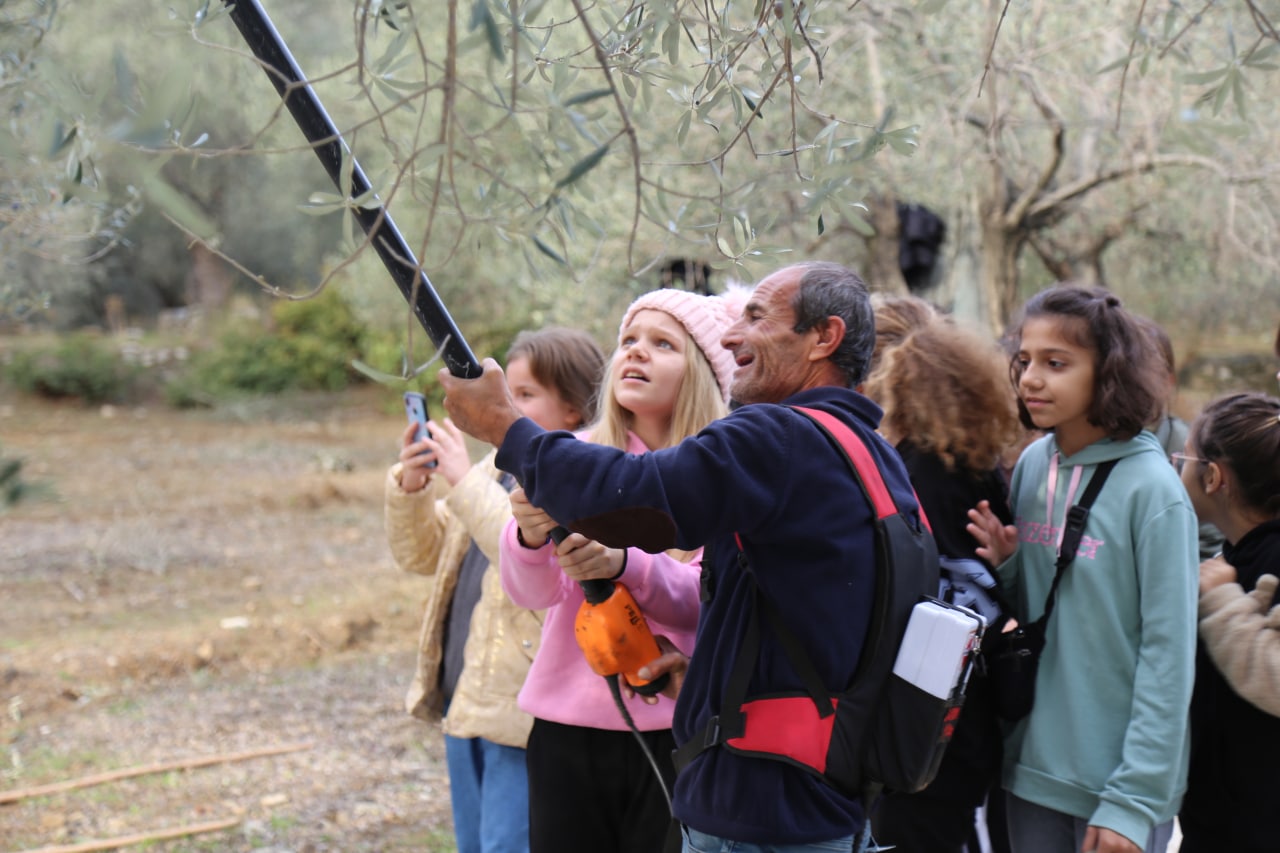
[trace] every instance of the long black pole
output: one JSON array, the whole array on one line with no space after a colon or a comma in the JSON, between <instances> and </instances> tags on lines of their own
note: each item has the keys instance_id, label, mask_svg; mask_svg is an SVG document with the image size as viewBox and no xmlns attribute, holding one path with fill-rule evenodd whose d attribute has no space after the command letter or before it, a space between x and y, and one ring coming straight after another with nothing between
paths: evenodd
<instances>
[{"instance_id":1,"label":"long black pole","mask_svg":"<svg viewBox=\"0 0 1280 853\"><path fill-rule=\"evenodd\" d=\"M336 186L341 190L343 156L347 156L350 172L350 198L357 198L372 189L369 181L301 71L280 35L257 0L224 0L231 17L254 54L262 63L269 78ZM480 366L412 251L405 242L385 206L379 204L376 208L353 207L353 213L425 331L438 350L451 374L464 379L480 375Z\"/></svg>"}]
</instances>

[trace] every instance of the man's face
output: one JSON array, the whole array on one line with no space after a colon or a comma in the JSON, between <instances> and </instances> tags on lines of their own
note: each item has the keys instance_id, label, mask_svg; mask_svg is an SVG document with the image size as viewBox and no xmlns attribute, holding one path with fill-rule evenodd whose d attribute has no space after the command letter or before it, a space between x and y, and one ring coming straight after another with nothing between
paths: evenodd
<instances>
[{"instance_id":1,"label":"man's face","mask_svg":"<svg viewBox=\"0 0 1280 853\"><path fill-rule=\"evenodd\" d=\"M731 388L731 398L742 404L780 401L804 388L809 366L806 342L813 331L801 334L794 332L796 316L793 306L804 271L802 267L787 267L768 276L757 285L741 317L722 337L721 344L733 353L737 365Z\"/></svg>"}]
</instances>

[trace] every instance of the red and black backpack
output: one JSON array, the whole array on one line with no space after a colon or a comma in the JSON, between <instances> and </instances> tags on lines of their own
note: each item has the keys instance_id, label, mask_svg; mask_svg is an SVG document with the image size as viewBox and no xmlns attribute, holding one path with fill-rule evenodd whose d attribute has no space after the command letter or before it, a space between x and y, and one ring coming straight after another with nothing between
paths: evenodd
<instances>
[{"instance_id":1,"label":"red and black backpack","mask_svg":"<svg viewBox=\"0 0 1280 853\"><path fill-rule=\"evenodd\" d=\"M840 449L876 514L876 582L871 621L854 678L844 690L831 691L823 684L804 648L757 583L746 633L730 674L721 711L675 753L678 770L706 749L721 747L743 755L785 762L817 774L848 797L872 796L882 788L907 792L919 791L933 779L963 701L967 668L952 695L940 700L892 673L913 610L923 602L938 603L939 567L937 548L922 508L917 516L899 510L869 449L854 431L836 417L821 410L792 407L813 421ZM748 697L748 685L761 647L761 622L766 620L805 687L803 691ZM739 564L755 585L755 577L738 537Z\"/></svg>"}]
</instances>

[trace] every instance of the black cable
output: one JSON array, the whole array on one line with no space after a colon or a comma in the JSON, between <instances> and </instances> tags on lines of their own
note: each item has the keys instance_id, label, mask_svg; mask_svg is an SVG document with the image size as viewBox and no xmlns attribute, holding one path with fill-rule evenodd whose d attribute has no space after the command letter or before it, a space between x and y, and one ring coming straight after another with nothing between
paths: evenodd
<instances>
[{"instance_id":1,"label":"black cable","mask_svg":"<svg viewBox=\"0 0 1280 853\"><path fill-rule=\"evenodd\" d=\"M664 777L652 752L625 706L621 693L618 674L604 676L617 707L628 727L635 737L655 774L669 811L672 812L671 795L666 786Z\"/></svg>"}]
</instances>

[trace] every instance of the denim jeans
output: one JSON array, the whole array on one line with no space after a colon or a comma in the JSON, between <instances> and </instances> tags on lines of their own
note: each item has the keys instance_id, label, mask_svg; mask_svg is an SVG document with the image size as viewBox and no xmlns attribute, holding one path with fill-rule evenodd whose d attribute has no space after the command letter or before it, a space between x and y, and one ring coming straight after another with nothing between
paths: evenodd
<instances>
[{"instance_id":1,"label":"denim jeans","mask_svg":"<svg viewBox=\"0 0 1280 853\"><path fill-rule=\"evenodd\" d=\"M683 830L684 838L683 853L850 853L854 850L855 838L852 836L821 842L794 844L759 844L729 840L699 832L686 826Z\"/></svg>"},{"instance_id":2,"label":"denim jeans","mask_svg":"<svg viewBox=\"0 0 1280 853\"><path fill-rule=\"evenodd\" d=\"M528 781L524 749L502 745L480 738L462 739L445 735L446 761L450 780L453 821L458 853L528 853Z\"/></svg>"}]
</instances>

